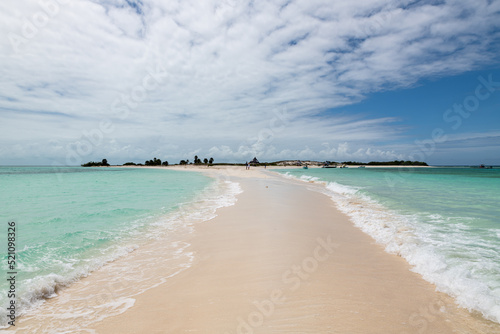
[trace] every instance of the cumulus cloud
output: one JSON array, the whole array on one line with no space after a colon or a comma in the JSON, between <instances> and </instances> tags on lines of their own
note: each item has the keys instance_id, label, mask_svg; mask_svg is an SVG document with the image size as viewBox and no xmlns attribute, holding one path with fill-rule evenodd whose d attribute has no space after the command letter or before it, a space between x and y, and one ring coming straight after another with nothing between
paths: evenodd
<instances>
[{"instance_id":1,"label":"cumulus cloud","mask_svg":"<svg viewBox=\"0 0 500 334\"><path fill-rule=\"evenodd\" d=\"M27 161L36 156L39 163L67 163L68 155L86 140L92 147L76 153L83 162L105 156L121 161L149 158L153 155L176 160L196 151L223 160L246 160L251 155L263 156L267 159L296 158L334 159L343 157L363 160L401 157L409 152L389 147L405 137L405 126L396 118L371 114L345 115L331 110L361 101L370 93L410 87L422 79L462 73L488 64L498 54L500 1L379 1L275 0L271 1L113 0L64 0L16 1L9 0L0 4L1 57L0 84L1 142L0 161ZM105 132L101 127L103 122L109 125Z\"/></svg>"}]
</instances>

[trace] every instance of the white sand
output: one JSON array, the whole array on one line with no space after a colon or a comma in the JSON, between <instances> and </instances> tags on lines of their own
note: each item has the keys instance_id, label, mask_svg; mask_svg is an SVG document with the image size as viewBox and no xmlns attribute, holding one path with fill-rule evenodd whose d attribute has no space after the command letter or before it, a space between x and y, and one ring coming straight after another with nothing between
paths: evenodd
<instances>
[{"instance_id":1,"label":"white sand","mask_svg":"<svg viewBox=\"0 0 500 334\"><path fill-rule=\"evenodd\" d=\"M135 297L135 304L122 314L104 319L90 327L97 333L336 333L498 333L499 326L456 306L449 296L435 291L435 287L410 270L409 266L402 258L388 254L368 236L353 226L349 220L334 207L334 203L325 195L308 189L308 184L285 179L260 168L252 168L247 172L244 167L168 167L179 170L198 170L213 176L239 182L244 192L239 195L236 205L218 210L217 218L195 226L195 232L186 237L194 256L194 262L190 268L168 279L162 284ZM94 280L95 274L85 280L89 284L103 284ZM62 294L71 297L71 288Z\"/></svg>"}]
</instances>

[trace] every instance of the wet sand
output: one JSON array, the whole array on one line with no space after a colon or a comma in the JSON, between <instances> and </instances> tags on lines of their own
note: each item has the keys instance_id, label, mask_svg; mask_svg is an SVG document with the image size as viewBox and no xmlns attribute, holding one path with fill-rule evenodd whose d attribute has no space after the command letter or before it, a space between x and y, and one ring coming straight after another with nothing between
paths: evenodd
<instances>
[{"instance_id":1,"label":"wet sand","mask_svg":"<svg viewBox=\"0 0 500 334\"><path fill-rule=\"evenodd\" d=\"M121 310L118 302L116 312L95 322L85 324L77 333L347 333L498 333L499 326L456 306L451 297L435 291L435 287L413 272L404 259L387 253L373 239L356 228L336 207L329 197L317 191L320 185L285 179L266 170L256 168L246 171L244 167L188 167L173 167L178 170L197 170L217 178L239 183L243 191L235 205L219 209L215 219L193 225L194 229L182 237L192 258L191 266L173 274L159 265L142 275L155 274L154 287L144 289L124 301L130 303ZM64 302L71 309L77 308L78 283L94 287L98 292L101 286L127 281L120 277L112 277L106 267L62 292L61 296L47 302L48 306ZM57 313L52 306L50 314L46 313L20 324L28 327L34 321L50 323ZM157 246L144 244L132 254L138 262ZM127 256L110 265L115 266L131 259ZM124 290L131 289L130 283L122 284ZM93 303L93 310L100 307Z\"/></svg>"},{"instance_id":2,"label":"wet sand","mask_svg":"<svg viewBox=\"0 0 500 334\"><path fill-rule=\"evenodd\" d=\"M493 333L488 323L464 310L457 308L449 296L435 291L435 287L410 270L410 266L400 257L388 254L368 236L353 226L346 216L340 213L328 197L320 193L307 189L308 184L286 180L259 169L246 170L242 167L215 169L206 168L205 172L239 182L244 192L239 195L236 205L218 210L218 217L197 227L194 236L190 241L195 257L192 267L169 280L164 284L139 296L134 306L122 315L106 319L95 327L99 333L373 333Z\"/></svg>"}]
</instances>

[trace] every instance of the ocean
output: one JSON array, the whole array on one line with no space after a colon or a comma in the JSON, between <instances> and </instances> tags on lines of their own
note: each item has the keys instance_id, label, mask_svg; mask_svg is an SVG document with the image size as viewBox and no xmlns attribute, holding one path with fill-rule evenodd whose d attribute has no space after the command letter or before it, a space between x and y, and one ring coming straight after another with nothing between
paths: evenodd
<instances>
[{"instance_id":1,"label":"ocean","mask_svg":"<svg viewBox=\"0 0 500 334\"><path fill-rule=\"evenodd\" d=\"M319 169L283 169L278 171L286 177L322 184L321 190L330 196L340 210L349 216L355 225L385 247L387 252L400 255L426 280L436 285L438 290L451 295L460 306L479 312L487 319L500 323L500 169L456 168L352 168Z\"/></svg>"},{"instance_id":2,"label":"ocean","mask_svg":"<svg viewBox=\"0 0 500 334\"><path fill-rule=\"evenodd\" d=\"M172 276L189 267L193 257L186 249L189 245L185 240L196 223L201 223L214 217L217 208L234 204L240 189L238 184L221 179L213 179L199 173L143 168L20 167L0 167L0 245L3 273L15 272L15 287L16 315L26 319L42 319L44 315L36 313L47 300L57 296L68 286L77 286L82 297L80 308L73 303L74 309L58 309L60 321L28 328L30 332L50 332L54 330L79 330L104 317L123 312L134 304L133 296L164 282L166 269ZM9 292L12 288L6 273L0 280L0 328L5 328L8 321L7 307L10 303ZM94 291L81 280L105 265L103 284L108 284L105 292ZM15 237L15 264L12 269L8 265L8 237ZM9 223L15 223L15 235L8 235ZM91 296L96 296L102 300L90 300ZM45 314L57 311L45 309ZM114 261L126 257L127 261ZM134 252L141 247L143 252Z\"/></svg>"}]
</instances>

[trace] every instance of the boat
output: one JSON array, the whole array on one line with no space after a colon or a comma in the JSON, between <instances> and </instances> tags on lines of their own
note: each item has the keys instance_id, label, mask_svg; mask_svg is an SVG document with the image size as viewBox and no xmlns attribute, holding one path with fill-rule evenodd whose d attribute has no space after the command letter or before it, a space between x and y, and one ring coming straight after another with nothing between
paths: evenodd
<instances>
[{"instance_id":1,"label":"boat","mask_svg":"<svg viewBox=\"0 0 500 334\"><path fill-rule=\"evenodd\" d=\"M487 166L483 164L482 164L478 166L471 166L471 168L487 169L491 169L494 167L492 166Z\"/></svg>"},{"instance_id":2,"label":"boat","mask_svg":"<svg viewBox=\"0 0 500 334\"><path fill-rule=\"evenodd\" d=\"M306 165L301 168L305 169L308 169L308 166Z\"/></svg>"},{"instance_id":3,"label":"boat","mask_svg":"<svg viewBox=\"0 0 500 334\"><path fill-rule=\"evenodd\" d=\"M365 166L358 166L358 168L365 168Z\"/></svg>"}]
</instances>

